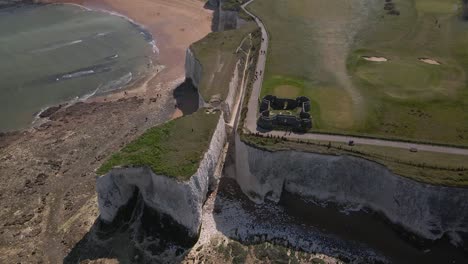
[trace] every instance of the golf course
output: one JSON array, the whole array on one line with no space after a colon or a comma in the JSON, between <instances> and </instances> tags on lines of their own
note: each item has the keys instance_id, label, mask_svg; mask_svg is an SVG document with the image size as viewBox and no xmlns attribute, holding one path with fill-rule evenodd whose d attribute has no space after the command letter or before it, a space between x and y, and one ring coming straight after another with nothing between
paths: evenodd
<instances>
[{"instance_id":1,"label":"golf course","mask_svg":"<svg viewBox=\"0 0 468 264\"><path fill-rule=\"evenodd\" d=\"M289 1L273 0L256 0L247 8L264 22L270 38L261 96L270 94L282 97L294 98L301 95L308 96L312 102L313 132L332 133L463 146L468 146L468 90L466 78L468 66L468 21L463 20L461 14L461 0L391 0L387 1L365 0L293 0Z\"/></svg>"}]
</instances>

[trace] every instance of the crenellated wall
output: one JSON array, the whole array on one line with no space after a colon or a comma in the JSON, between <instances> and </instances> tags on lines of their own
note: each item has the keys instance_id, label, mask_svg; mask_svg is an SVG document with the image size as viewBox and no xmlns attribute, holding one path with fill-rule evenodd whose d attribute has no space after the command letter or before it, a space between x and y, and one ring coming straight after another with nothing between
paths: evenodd
<instances>
[{"instance_id":1,"label":"crenellated wall","mask_svg":"<svg viewBox=\"0 0 468 264\"><path fill-rule=\"evenodd\" d=\"M380 164L365 159L348 156L338 156L292 151L267 152L247 145L236 137L236 178L244 193L252 200L261 204L266 198L278 202L283 190L306 197L349 205L355 205L370 208L374 211L381 213L391 221L424 238L433 240L441 238L444 232L456 240L460 238L457 234L468 232L468 189L438 186L421 183L396 175Z\"/></svg>"},{"instance_id":2,"label":"crenellated wall","mask_svg":"<svg viewBox=\"0 0 468 264\"><path fill-rule=\"evenodd\" d=\"M153 173L151 169L147 167L121 168L116 168L112 170L107 174L97 179L97 188L100 219L110 224L116 216L120 208L127 204L134 193L136 187L138 188L143 198L146 205L160 213L168 215L173 218L176 222L187 228L192 236L197 236L201 222L202 206L206 198L210 185L216 182L214 178L214 172L226 140L226 135L224 119L220 116L216 129L211 140L210 145L201 162L197 171L188 181L182 182L170 177Z\"/></svg>"}]
</instances>

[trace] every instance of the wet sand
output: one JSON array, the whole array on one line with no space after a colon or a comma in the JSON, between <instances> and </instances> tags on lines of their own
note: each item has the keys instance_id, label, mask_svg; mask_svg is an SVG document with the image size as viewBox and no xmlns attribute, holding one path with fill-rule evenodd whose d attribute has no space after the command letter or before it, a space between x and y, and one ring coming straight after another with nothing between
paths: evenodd
<instances>
[{"instance_id":1,"label":"wet sand","mask_svg":"<svg viewBox=\"0 0 468 264\"><path fill-rule=\"evenodd\" d=\"M161 92L154 92L161 90L161 86L170 86L169 89L173 89L179 84L183 82L185 75L185 54L188 47L193 43L199 40L211 32L211 25L213 17L213 11L204 8L204 2L197 0L134 0L130 1L124 0L41 0L45 3L69 3L81 5L88 8L113 12L126 16L135 22L142 26L152 34L159 52L153 58L154 65L158 65L154 70L147 78L133 85L125 91L115 92L104 97L98 97L92 98L88 101L99 102L119 99L127 96L161 96ZM183 110L174 107L174 111L171 118L176 118L183 115Z\"/></svg>"},{"instance_id":2,"label":"wet sand","mask_svg":"<svg viewBox=\"0 0 468 264\"><path fill-rule=\"evenodd\" d=\"M145 26L153 34L161 54L153 59L165 69L158 68L144 80L139 81L132 89L96 98L67 107L62 108L37 124L35 127L14 133L0 134L0 222L0 263L61 263L78 242L86 237L98 216L97 202L95 188L95 171L110 155L141 134L148 128L166 121L173 116L175 101L173 97L174 90L184 79L185 51L191 43L200 39L210 32L211 22L211 11L204 9L202 1L194 0L97 0L95 1L72 1L78 4L118 12ZM49 2L67 2L62 0Z\"/></svg>"},{"instance_id":3,"label":"wet sand","mask_svg":"<svg viewBox=\"0 0 468 264\"><path fill-rule=\"evenodd\" d=\"M197 0L134 0L130 1L126 0L47 0L44 2L74 3L82 5L90 8L101 9L112 11L122 14L130 18L139 24L143 25L152 34L156 41L157 46L160 51L157 61L167 67L166 73L161 77L164 81L176 78L184 74L185 51L190 45L203 37L211 31L212 11L203 8L204 2Z\"/></svg>"}]
</instances>

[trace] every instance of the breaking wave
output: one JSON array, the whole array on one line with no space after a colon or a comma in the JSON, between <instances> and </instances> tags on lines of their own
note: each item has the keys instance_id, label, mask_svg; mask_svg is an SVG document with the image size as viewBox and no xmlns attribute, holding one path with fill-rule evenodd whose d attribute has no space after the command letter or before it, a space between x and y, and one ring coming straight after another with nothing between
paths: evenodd
<instances>
[{"instance_id":1,"label":"breaking wave","mask_svg":"<svg viewBox=\"0 0 468 264\"><path fill-rule=\"evenodd\" d=\"M159 50L154 39L154 37L144 25L138 23L131 18L117 12L98 8L96 9L91 9L87 7L76 4L65 3L69 5L77 6L87 11L96 11L105 13L120 17L124 19L137 28L144 37L148 44L152 46L153 53L158 53L159 55ZM105 35L98 35L104 33L99 33L99 34L95 36L104 36L112 32L105 32Z\"/></svg>"},{"instance_id":2,"label":"breaking wave","mask_svg":"<svg viewBox=\"0 0 468 264\"><path fill-rule=\"evenodd\" d=\"M103 32L101 33L97 33L95 36L95 38L97 38L109 35L111 32Z\"/></svg>"},{"instance_id":3,"label":"breaking wave","mask_svg":"<svg viewBox=\"0 0 468 264\"><path fill-rule=\"evenodd\" d=\"M67 79L76 78L88 75L94 74L96 72L93 70L88 70L84 71L80 71L68 74L63 75L61 78L62 79Z\"/></svg>"},{"instance_id":4,"label":"breaking wave","mask_svg":"<svg viewBox=\"0 0 468 264\"><path fill-rule=\"evenodd\" d=\"M38 49L31 51L31 53L35 53L34 54L46 52L58 49L65 47L74 45L79 44L83 42L83 40L79 39L81 40L75 40L70 42L60 43L54 44L50 46L44 48Z\"/></svg>"},{"instance_id":5,"label":"breaking wave","mask_svg":"<svg viewBox=\"0 0 468 264\"><path fill-rule=\"evenodd\" d=\"M149 42L152 47L153 54L154 53L160 54L159 53L159 49L156 44L156 42L157 41L153 40Z\"/></svg>"},{"instance_id":6,"label":"breaking wave","mask_svg":"<svg viewBox=\"0 0 468 264\"><path fill-rule=\"evenodd\" d=\"M115 80L111 81L104 85L101 85L96 92L100 94L105 93L123 88L132 82L133 78L133 74L132 72L128 72L128 73Z\"/></svg>"}]
</instances>

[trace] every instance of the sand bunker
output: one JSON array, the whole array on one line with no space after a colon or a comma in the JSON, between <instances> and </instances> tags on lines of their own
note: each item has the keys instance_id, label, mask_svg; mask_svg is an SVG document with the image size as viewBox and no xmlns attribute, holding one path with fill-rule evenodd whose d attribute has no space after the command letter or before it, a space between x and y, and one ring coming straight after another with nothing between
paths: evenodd
<instances>
[{"instance_id":1,"label":"sand bunker","mask_svg":"<svg viewBox=\"0 0 468 264\"><path fill-rule=\"evenodd\" d=\"M384 62L388 61L388 59L384 57L379 57L371 56L373 57L366 56L362 56L362 58L368 61L379 62Z\"/></svg>"},{"instance_id":2,"label":"sand bunker","mask_svg":"<svg viewBox=\"0 0 468 264\"><path fill-rule=\"evenodd\" d=\"M435 65L440 65L441 63L435 60L427 58L418 58L418 60L428 64Z\"/></svg>"}]
</instances>

